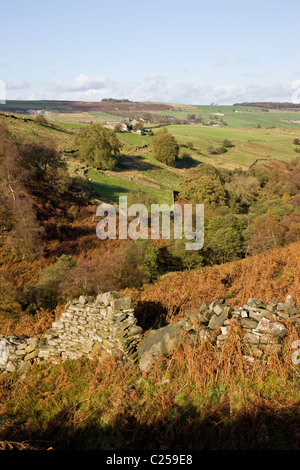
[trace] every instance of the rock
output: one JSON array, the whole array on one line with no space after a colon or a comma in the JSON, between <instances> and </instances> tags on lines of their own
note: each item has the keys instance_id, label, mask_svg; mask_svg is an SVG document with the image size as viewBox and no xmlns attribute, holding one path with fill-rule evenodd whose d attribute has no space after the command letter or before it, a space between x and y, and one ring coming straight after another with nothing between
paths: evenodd
<instances>
[{"instance_id":1,"label":"rock","mask_svg":"<svg viewBox=\"0 0 300 470\"><path fill-rule=\"evenodd\" d=\"M34 338L28 338L26 339L26 343L29 345L35 343L37 345L39 341L39 339L37 338L32 337Z\"/></svg>"},{"instance_id":2,"label":"rock","mask_svg":"<svg viewBox=\"0 0 300 470\"><path fill-rule=\"evenodd\" d=\"M71 326L69 330L71 332L77 335L79 331L77 327L73 326Z\"/></svg>"},{"instance_id":3,"label":"rock","mask_svg":"<svg viewBox=\"0 0 300 470\"><path fill-rule=\"evenodd\" d=\"M179 345L180 336L183 330L180 325L171 324L151 332L143 339L139 345L138 350L139 357L141 358L146 355L167 355L171 354L174 347Z\"/></svg>"},{"instance_id":4,"label":"rock","mask_svg":"<svg viewBox=\"0 0 300 470\"><path fill-rule=\"evenodd\" d=\"M267 318L263 318L259 323L256 328L256 331L259 332L272 335L274 336L281 337L285 336L287 332L285 328L281 323L277 322L272 322L268 319Z\"/></svg>"},{"instance_id":5,"label":"rock","mask_svg":"<svg viewBox=\"0 0 300 470\"><path fill-rule=\"evenodd\" d=\"M17 367L17 372L20 374L22 374L28 371L30 367L30 363L28 361L22 360L23 361L19 361Z\"/></svg>"},{"instance_id":6,"label":"rock","mask_svg":"<svg viewBox=\"0 0 300 470\"><path fill-rule=\"evenodd\" d=\"M109 306L112 300L117 299L121 297L120 295L121 294L116 291L112 291L110 292L104 293L97 296L97 301L107 307L108 306Z\"/></svg>"},{"instance_id":7,"label":"rock","mask_svg":"<svg viewBox=\"0 0 300 470\"><path fill-rule=\"evenodd\" d=\"M111 302L111 306L116 310L130 309L132 305L132 299L129 297L124 297L126 298L114 299Z\"/></svg>"},{"instance_id":8,"label":"rock","mask_svg":"<svg viewBox=\"0 0 300 470\"><path fill-rule=\"evenodd\" d=\"M26 353L25 354L25 349L16 349L15 353L17 356L24 357Z\"/></svg>"},{"instance_id":9,"label":"rock","mask_svg":"<svg viewBox=\"0 0 300 470\"><path fill-rule=\"evenodd\" d=\"M139 361L139 367L142 372L148 372L153 364L154 364L155 358L150 354L146 354L142 356Z\"/></svg>"},{"instance_id":10,"label":"rock","mask_svg":"<svg viewBox=\"0 0 300 470\"><path fill-rule=\"evenodd\" d=\"M247 304L249 307L260 308L264 308L265 306L262 302L256 299L248 299Z\"/></svg>"},{"instance_id":11,"label":"rock","mask_svg":"<svg viewBox=\"0 0 300 470\"><path fill-rule=\"evenodd\" d=\"M30 353L36 349L37 344L36 342L32 342L32 343L25 347L25 352L26 354Z\"/></svg>"},{"instance_id":12,"label":"rock","mask_svg":"<svg viewBox=\"0 0 300 470\"><path fill-rule=\"evenodd\" d=\"M207 318L205 313L200 313L200 310L192 311L194 310L189 310L185 312L185 316L183 322L185 330L186 329L192 329L196 330L202 322L203 323L208 323L208 318Z\"/></svg>"},{"instance_id":13,"label":"rock","mask_svg":"<svg viewBox=\"0 0 300 470\"><path fill-rule=\"evenodd\" d=\"M141 335L143 331L142 328L136 325L131 327L128 330L128 332L130 336Z\"/></svg>"},{"instance_id":14,"label":"rock","mask_svg":"<svg viewBox=\"0 0 300 470\"><path fill-rule=\"evenodd\" d=\"M24 357L24 361L28 361L37 357L39 352L37 351L39 350L35 350L29 353Z\"/></svg>"},{"instance_id":15,"label":"rock","mask_svg":"<svg viewBox=\"0 0 300 470\"><path fill-rule=\"evenodd\" d=\"M219 348L228 341L227 328L233 317L244 333L245 349L252 351L250 357L259 358L273 350L280 351L282 339L287 332L282 319L290 318L300 335L300 307L295 305L292 297L288 296L285 303L278 303L272 299L267 305L256 299L249 299L247 305L230 308L223 299L203 303L199 309L186 311L182 320L149 333L142 339L143 329L137 325L131 297L122 297L116 290L98 295L95 301L90 297L82 296L67 303L66 308L60 319L52 323L52 329L44 334L43 338L28 338L24 341L14 336L0 336L0 372L26 372L32 363L47 360L55 364L68 359L76 359L83 356L93 358L101 349L116 355L122 361L127 360L133 363L139 362L141 370L148 371L159 354L170 356L180 343L184 331L187 345L193 347L211 336L214 331L220 328L221 332L218 336L216 343Z\"/></svg>"},{"instance_id":16,"label":"rock","mask_svg":"<svg viewBox=\"0 0 300 470\"><path fill-rule=\"evenodd\" d=\"M14 372L16 370L16 366L17 365L13 364L10 360L6 365L5 369L9 372Z\"/></svg>"},{"instance_id":17,"label":"rock","mask_svg":"<svg viewBox=\"0 0 300 470\"><path fill-rule=\"evenodd\" d=\"M295 303L292 296L290 295L289 294L286 298L286 304L288 304L288 305L293 307L295 304Z\"/></svg>"},{"instance_id":18,"label":"rock","mask_svg":"<svg viewBox=\"0 0 300 470\"><path fill-rule=\"evenodd\" d=\"M228 312L225 308L222 313L220 315L214 314L211 318L209 322L208 327L209 329L214 330L221 327L228 316Z\"/></svg>"},{"instance_id":19,"label":"rock","mask_svg":"<svg viewBox=\"0 0 300 470\"><path fill-rule=\"evenodd\" d=\"M250 343L253 344L258 344L259 342L259 337L256 335L252 333L249 333L249 332L244 335L244 339L245 341Z\"/></svg>"},{"instance_id":20,"label":"rock","mask_svg":"<svg viewBox=\"0 0 300 470\"><path fill-rule=\"evenodd\" d=\"M258 322L249 318L245 318L241 320L242 326L243 327L249 329L253 329L257 327L258 323Z\"/></svg>"},{"instance_id":21,"label":"rock","mask_svg":"<svg viewBox=\"0 0 300 470\"><path fill-rule=\"evenodd\" d=\"M267 312L265 310L261 311L255 311L251 310L250 312L249 310L249 318L256 321L257 322L261 321L264 316Z\"/></svg>"},{"instance_id":22,"label":"rock","mask_svg":"<svg viewBox=\"0 0 300 470\"><path fill-rule=\"evenodd\" d=\"M211 303L210 302L209 309L212 313L214 311L214 307L217 305L221 305L224 304L225 300L224 299L221 299L214 301Z\"/></svg>"},{"instance_id":23,"label":"rock","mask_svg":"<svg viewBox=\"0 0 300 470\"><path fill-rule=\"evenodd\" d=\"M213 311L215 314L219 316L223 311L223 309L221 305L219 304L218 304L214 306Z\"/></svg>"},{"instance_id":24,"label":"rock","mask_svg":"<svg viewBox=\"0 0 300 470\"><path fill-rule=\"evenodd\" d=\"M280 311L286 311L289 309L290 305L287 303L278 303L277 306L277 310Z\"/></svg>"},{"instance_id":25,"label":"rock","mask_svg":"<svg viewBox=\"0 0 300 470\"><path fill-rule=\"evenodd\" d=\"M87 303L88 301L88 299L84 296L80 296L78 302L79 304L83 305Z\"/></svg>"},{"instance_id":26,"label":"rock","mask_svg":"<svg viewBox=\"0 0 300 470\"><path fill-rule=\"evenodd\" d=\"M199 311L201 313L203 313L207 311L208 309L209 311L209 307L210 303L208 301L204 301L201 305Z\"/></svg>"}]
</instances>

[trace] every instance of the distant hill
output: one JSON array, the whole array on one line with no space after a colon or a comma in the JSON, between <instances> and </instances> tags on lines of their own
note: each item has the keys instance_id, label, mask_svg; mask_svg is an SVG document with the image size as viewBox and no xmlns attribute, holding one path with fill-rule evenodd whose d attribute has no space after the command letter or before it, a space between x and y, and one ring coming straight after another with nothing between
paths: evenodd
<instances>
[{"instance_id":1,"label":"distant hill","mask_svg":"<svg viewBox=\"0 0 300 470\"><path fill-rule=\"evenodd\" d=\"M296 104L295 103L283 102L245 102L241 103L236 103L232 106L242 106L253 107L257 107L265 109L280 109L284 110L291 109L299 109L300 111L300 103Z\"/></svg>"},{"instance_id":2,"label":"distant hill","mask_svg":"<svg viewBox=\"0 0 300 470\"><path fill-rule=\"evenodd\" d=\"M70 101L53 101L49 100L29 101L25 100L19 101L6 100L6 104L0 106L2 111L6 111L20 113L27 113L31 111L35 111L62 112L74 113L77 112L102 112L110 114L120 114L128 112L149 112L166 111L173 108L170 105L157 103L131 102L127 100L119 100L109 99L98 102Z\"/></svg>"}]
</instances>

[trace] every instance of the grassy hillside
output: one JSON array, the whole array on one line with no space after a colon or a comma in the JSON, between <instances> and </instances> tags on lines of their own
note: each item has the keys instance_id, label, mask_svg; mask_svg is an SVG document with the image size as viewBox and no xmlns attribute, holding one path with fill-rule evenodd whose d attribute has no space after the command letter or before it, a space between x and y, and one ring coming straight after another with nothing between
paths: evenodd
<instances>
[{"instance_id":1,"label":"grassy hillside","mask_svg":"<svg viewBox=\"0 0 300 470\"><path fill-rule=\"evenodd\" d=\"M75 131L68 124L62 123L51 122L47 125L42 125L35 121L35 116L26 116L19 114L2 113L0 108L0 125L4 125L7 126L12 134L17 137L25 136L29 139L36 141L47 138L53 139L58 149L62 151L67 150L71 150L74 146Z\"/></svg>"},{"instance_id":2,"label":"grassy hillside","mask_svg":"<svg viewBox=\"0 0 300 470\"><path fill-rule=\"evenodd\" d=\"M287 129L292 128L299 128L300 124L285 122L284 121L300 121L300 111L297 109L284 109L280 110L276 109L270 109L266 110L261 107L261 108L250 106L210 105L173 105L174 111L170 111L159 113L183 119L187 119L189 115L194 114L203 118L206 123L209 121L215 121L216 124L220 123L221 117L223 121L225 121L228 127L251 128L257 127L258 124L264 127L270 127L274 126L278 128L283 128Z\"/></svg>"},{"instance_id":3,"label":"grassy hillside","mask_svg":"<svg viewBox=\"0 0 300 470\"><path fill-rule=\"evenodd\" d=\"M142 192L147 201L168 201L172 189L180 189L181 178L188 170L181 166L172 168L156 161L152 153L152 137L131 133L117 133L124 145L118 171L98 171L76 158L76 127L51 121L49 125L42 125L21 115L1 116L0 123L8 126L13 137L2 128L0 171L1 184L0 295L0 333L27 337L43 335L60 316L67 300L85 293L94 295L103 290L117 290L133 297L136 318L146 333L168 322L177 322L185 310L199 308L203 300L225 299L231 305L242 305L250 296L265 301L273 299L284 301L288 293L300 304L299 257L299 235L299 162L295 161L286 166L270 165L270 173L258 172L249 180L240 172L225 175L234 195L235 187L252 200L231 199L232 204L208 207L208 219L212 221L217 213L222 245L224 221L245 219L248 224L255 219L257 255L221 264L213 264L208 251L205 265L201 267L201 255L196 261L198 269L178 268L178 260L185 261L187 254L169 250L165 240L159 240L152 246L113 240L100 241L96 236L94 194L116 202L120 194L137 197ZM228 346L220 352L211 340L196 346L185 341L170 358L160 358L148 374L142 374L137 365L124 363L103 353L91 360L68 361L62 364L33 366L25 376L10 374L0 375L0 440L24 441L33 448L64 450L86 449L127 450L137 449L182 451L212 449L272 449L296 450L300 446L299 411L300 396L299 367L291 363L292 342L300 338L295 329L287 325L288 333L284 340L283 356L271 355L267 361L249 363L243 354L241 332L233 328ZM191 153L195 161L212 163L215 167L246 168L258 158L289 160L293 155L293 132L276 129L209 128L205 126L176 126L169 127L181 146L193 141ZM207 155L207 145L219 146L224 138L231 139L234 145L223 155ZM208 180L219 180L219 190L226 186L222 175L209 166L201 165L209 169ZM40 250L33 258L30 250L24 251L25 233ZM36 164L44 154L55 160L49 172L49 159L40 167ZM60 152L46 145L50 136ZM271 250L273 244L286 246ZM188 149L180 146L181 154Z\"/></svg>"},{"instance_id":4,"label":"grassy hillside","mask_svg":"<svg viewBox=\"0 0 300 470\"><path fill-rule=\"evenodd\" d=\"M168 126L169 131L174 135L180 144L185 144L190 141L193 142L194 146L197 151L190 150L191 155L197 160L228 168L241 167L245 168L250 166L257 159L287 159L295 156L293 143L293 139L298 135L295 131L274 129L224 128L219 128L200 126L192 126L178 125L176 126ZM232 141L233 147L229 149L227 153L219 156L209 155L208 148L210 145L214 148L221 146L224 139L228 139Z\"/></svg>"},{"instance_id":5,"label":"grassy hillside","mask_svg":"<svg viewBox=\"0 0 300 470\"><path fill-rule=\"evenodd\" d=\"M86 359L70 361L54 366L34 366L24 378L0 376L0 439L25 442L35 449L75 450L131 450L135 449L184 451L195 450L295 450L299 448L299 373L296 366L291 366L291 344L298 336L290 329L284 343L285 353L281 359L275 353L267 362L248 364L240 350L241 338L238 330L232 330L228 345L220 354L210 340L199 347L193 347L186 342L176 349L171 359L160 358L148 374L141 374L138 367L121 363L104 354L94 360ZM299 242L287 248L276 250L261 257L256 257L222 266L173 276L150 286L145 286L139 291L127 290L123 292L134 296L136 314L140 321L153 327L166 316L169 321L176 321L187 307L197 308L203 300L224 297L233 305L253 296L263 300L275 298L283 301L287 293L292 294L299 303L300 296L299 269Z\"/></svg>"},{"instance_id":6,"label":"grassy hillside","mask_svg":"<svg viewBox=\"0 0 300 470\"><path fill-rule=\"evenodd\" d=\"M197 269L182 273L173 273L166 276L152 285L145 285L141 290L127 289L127 293L133 296L136 306L146 306L145 315L149 315L149 323L152 314L155 322L155 315L158 310L165 312L169 321L175 321L181 313L190 308L198 308L206 299L216 300L223 297L229 305L242 305L250 298L257 298L263 301L268 301L274 299L284 302L288 294L293 296L297 304L300 304L300 280L299 276L300 264L300 242L285 247L275 250L234 262ZM149 309L146 308L149 301Z\"/></svg>"}]
</instances>

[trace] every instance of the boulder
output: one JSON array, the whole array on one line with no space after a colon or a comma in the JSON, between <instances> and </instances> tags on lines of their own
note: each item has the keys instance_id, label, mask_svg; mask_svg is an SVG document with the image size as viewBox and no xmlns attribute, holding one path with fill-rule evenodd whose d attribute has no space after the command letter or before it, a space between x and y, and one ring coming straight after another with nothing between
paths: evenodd
<instances>
[{"instance_id":1,"label":"boulder","mask_svg":"<svg viewBox=\"0 0 300 470\"><path fill-rule=\"evenodd\" d=\"M180 342L180 337L184 329L183 325L180 323L176 324L171 324L161 328L157 330L150 331L148 335L141 341L138 348L139 364L140 368L145 371L148 368L150 368L155 359L159 355L168 355L172 354L174 347L178 346Z\"/></svg>"}]
</instances>

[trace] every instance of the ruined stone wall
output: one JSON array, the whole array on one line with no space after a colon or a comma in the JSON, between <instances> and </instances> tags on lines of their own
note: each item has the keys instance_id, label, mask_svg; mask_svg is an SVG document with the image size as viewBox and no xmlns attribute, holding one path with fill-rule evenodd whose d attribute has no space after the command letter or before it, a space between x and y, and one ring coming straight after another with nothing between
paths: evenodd
<instances>
[{"instance_id":1,"label":"ruined stone wall","mask_svg":"<svg viewBox=\"0 0 300 470\"><path fill-rule=\"evenodd\" d=\"M52 329L41 338L28 338L24 340L10 336L0 336L0 372L26 371L32 363L44 361L60 362L66 360L79 358L83 356L93 358L102 349L111 354L117 354L120 359L138 362L141 371L148 371L159 355L171 355L174 347L180 344L182 332L187 332L195 345L201 342L217 331L216 346L220 348L228 341L228 331L232 321L238 321L243 334L245 356L250 360L263 357L266 353L281 352L283 339L287 333L285 322L290 320L300 334L300 307L295 305L292 298L288 296L285 303L271 301L266 303L251 298L244 306L229 307L223 299L204 303L198 308L185 312L183 319L175 323L149 332L143 337L143 329L137 325L131 297L122 297L118 292L109 292L97 296L96 300L90 297L82 296L78 299L69 302L59 320L53 323Z\"/></svg>"},{"instance_id":2,"label":"ruined stone wall","mask_svg":"<svg viewBox=\"0 0 300 470\"><path fill-rule=\"evenodd\" d=\"M180 344L180 338L183 331L190 332L196 344L209 337L213 332L220 332L216 338L216 345L219 349L226 343L230 326L235 320L242 329L245 358L251 361L261 358L270 353L281 353L284 338L287 333L285 322L290 321L295 327L300 336L300 307L295 305L292 297L288 296L285 303L279 303L273 300L265 303L255 299L249 299L246 305L233 307L228 306L223 299L211 302L205 301L198 309L185 311L184 318L176 324L172 324L155 331L151 331L139 345L139 363L141 370L148 371L159 354L169 355L174 347Z\"/></svg>"},{"instance_id":3,"label":"ruined stone wall","mask_svg":"<svg viewBox=\"0 0 300 470\"><path fill-rule=\"evenodd\" d=\"M137 343L141 336L142 329L136 325L136 320L132 306L132 301L130 297L122 298L118 292L111 292L98 295L96 300L82 295L79 299L68 302L65 312L61 315L60 319L52 324L52 329L41 338L29 338L23 341L15 337L9 336L0 336L0 369L11 372L15 370L21 372L28 369L31 363L46 360L54 362L59 362L70 359L76 359L83 356L92 357L102 348L110 354L118 354L120 358L124 358L133 361L137 358Z\"/></svg>"}]
</instances>

